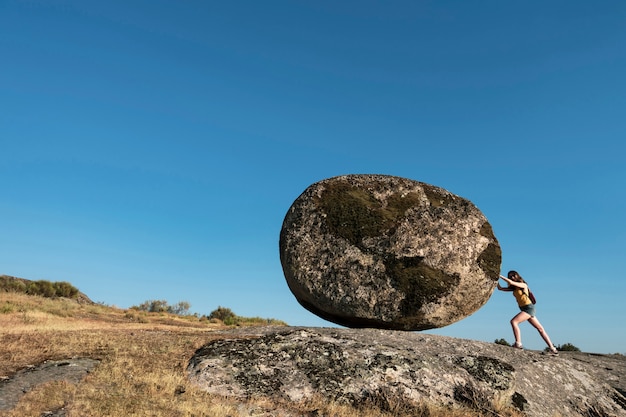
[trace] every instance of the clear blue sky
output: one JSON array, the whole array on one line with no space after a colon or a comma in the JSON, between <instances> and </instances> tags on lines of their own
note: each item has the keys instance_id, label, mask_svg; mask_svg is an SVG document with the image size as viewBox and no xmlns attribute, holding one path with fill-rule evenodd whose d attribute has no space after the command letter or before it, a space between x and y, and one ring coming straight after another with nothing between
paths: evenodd
<instances>
[{"instance_id":1,"label":"clear blue sky","mask_svg":"<svg viewBox=\"0 0 626 417\"><path fill-rule=\"evenodd\" d=\"M516 268L538 296L538 316L556 344L571 343L588 352L626 353L623 264L626 245L625 151L626 115L626 2L540 1L513 2L489 1L144 1L0 1L0 8L0 273L31 279L71 282L95 301L126 308L151 299L191 302L193 312L206 315L219 306L231 308L237 315L279 318L292 325L332 326L300 307L285 284L278 253L279 230L288 207L308 185L325 178L352 173L390 174L434 184L473 201L488 218L503 249L502 273ZM512 295L496 291L487 304L471 317L433 333L490 341L501 338L512 341L509 319L518 311ZM543 349L542 341L529 324L523 324L524 345Z\"/></svg>"}]
</instances>

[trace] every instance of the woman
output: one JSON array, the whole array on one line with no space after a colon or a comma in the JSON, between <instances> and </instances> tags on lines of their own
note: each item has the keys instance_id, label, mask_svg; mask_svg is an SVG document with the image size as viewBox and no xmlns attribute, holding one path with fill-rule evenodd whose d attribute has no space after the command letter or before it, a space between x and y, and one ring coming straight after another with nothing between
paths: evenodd
<instances>
[{"instance_id":1,"label":"woman","mask_svg":"<svg viewBox=\"0 0 626 417\"><path fill-rule=\"evenodd\" d=\"M498 281L497 286L498 290L512 292L516 299L521 312L512 318L510 322L512 326L515 339L513 347L522 349L521 337L521 333L518 325L526 320L537 329L543 339L547 344L550 351L553 355L558 355L558 351L553 345L547 333L535 316L535 307L530 298L530 292L527 284L519 274L515 271L509 271L506 278L500 274L500 278L507 282L508 287L502 287Z\"/></svg>"}]
</instances>

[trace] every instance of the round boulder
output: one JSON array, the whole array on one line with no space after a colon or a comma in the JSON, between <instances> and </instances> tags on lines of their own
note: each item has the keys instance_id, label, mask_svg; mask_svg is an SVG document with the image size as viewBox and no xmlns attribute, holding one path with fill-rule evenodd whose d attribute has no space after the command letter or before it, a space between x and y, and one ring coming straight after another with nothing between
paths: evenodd
<instances>
[{"instance_id":1,"label":"round boulder","mask_svg":"<svg viewBox=\"0 0 626 417\"><path fill-rule=\"evenodd\" d=\"M493 291L500 271L501 249L486 218L474 204L441 188L409 179L383 175L346 175L323 180L308 187L294 202L285 216L280 235L280 259L288 286L300 304L319 317L340 325L353 328L367 327L402 330L423 330L443 327L470 315L486 303Z\"/></svg>"}]
</instances>

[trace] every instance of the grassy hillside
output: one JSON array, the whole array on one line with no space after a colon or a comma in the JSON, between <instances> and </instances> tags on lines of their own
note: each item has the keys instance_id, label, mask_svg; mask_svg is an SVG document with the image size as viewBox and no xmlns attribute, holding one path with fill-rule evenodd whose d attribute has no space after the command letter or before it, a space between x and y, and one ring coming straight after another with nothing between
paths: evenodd
<instances>
[{"instance_id":1,"label":"grassy hillside","mask_svg":"<svg viewBox=\"0 0 626 417\"><path fill-rule=\"evenodd\" d=\"M67 416L208 416L216 417L309 415L343 417L429 416L478 416L477 411L453 410L432 406L410 407L400 401L374 404L368 409L357 409L320 400L297 404L291 404L261 399L239 402L210 395L197 389L187 381L185 370L189 359L197 349L209 341L220 337L216 331L229 327L219 320L202 320L194 316L184 317L162 312L158 313L119 309L68 298L52 298L0 290L0 380L9 381L19 370L51 360L65 360L69 358L92 358L101 361L78 385L65 381L50 381L32 387L11 410L0 411L0 416L42 416L57 412ZM504 409L499 416L515 416Z\"/></svg>"}]
</instances>

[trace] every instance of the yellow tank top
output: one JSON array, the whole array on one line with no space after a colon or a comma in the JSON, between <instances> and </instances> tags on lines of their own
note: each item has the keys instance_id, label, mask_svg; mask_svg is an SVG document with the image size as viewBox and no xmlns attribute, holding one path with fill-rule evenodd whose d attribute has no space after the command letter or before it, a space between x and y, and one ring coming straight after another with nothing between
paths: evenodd
<instances>
[{"instance_id":1,"label":"yellow tank top","mask_svg":"<svg viewBox=\"0 0 626 417\"><path fill-rule=\"evenodd\" d=\"M522 307L527 305L532 304L528 294L528 291L521 288L517 288L512 292L515 297L519 307Z\"/></svg>"}]
</instances>

